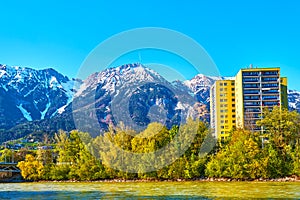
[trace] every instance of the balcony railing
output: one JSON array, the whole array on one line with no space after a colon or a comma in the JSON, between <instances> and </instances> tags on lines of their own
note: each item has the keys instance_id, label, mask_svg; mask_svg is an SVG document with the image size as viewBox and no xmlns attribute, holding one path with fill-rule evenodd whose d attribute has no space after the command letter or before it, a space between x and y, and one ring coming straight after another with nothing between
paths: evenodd
<instances>
[{"instance_id":1,"label":"balcony railing","mask_svg":"<svg viewBox=\"0 0 300 200\"><path fill-rule=\"evenodd\" d=\"M243 72L242 75L244 77L257 76L261 75L260 74L260 72Z\"/></svg>"},{"instance_id":2,"label":"balcony railing","mask_svg":"<svg viewBox=\"0 0 300 200\"><path fill-rule=\"evenodd\" d=\"M260 78L244 78L243 81L245 83L252 83L250 82L255 83L261 81L258 79Z\"/></svg>"},{"instance_id":3,"label":"balcony railing","mask_svg":"<svg viewBox=\"0 0 300 200\"><path fill-rule=\"evenodd\" d=\"M263 85L262 83L262 88L278 88L279 86L279 84L275 83L268 83L266 84L265 82Z\"/></svg>"},{"instance_id":4,"label":"balcony railing","mask_svg":"<svg viewBox=\"0 0 300 200\"><path fill-rule=\"evenodd\" d=\"M244 96L244 100L250 100L248 101L252 100L257 101L255 100L260 100L260 97L258 96Z\"/></svg>"},{"instance_id":5,"label":"balcony railing","mask_svg":"<svg viewBox=\"0 0 300 200\"><path fill-rule=\"evenodd\" d=\"M279 94L279 90L276 90L272 89L274 90L270 89L268 90L263 90L262 94L264 95L265 94Z\"/></svg>"},{"instance_id":6,"label":"balcony railing","mask_svg":"<svg viewBox=\"0 0 300 200\"><path fill-rule=\"evenodd\" d=\"M244 111L248 113L261 113L261 109L259 108L246 108Z\"/></svg>"},{"instance_id":7,"label":"balcony railing","mask_svg":"<svg viewBox=\"0 0 300 200\"><path fill-rule=\"evenodd\" d=\"M263 106L273 106L271 107L275 106L279 106L281 104L277 101L275 102L269 101L264 101L262 105Z\"/></svg>"},{"instance_id":8,"label":"balcony railing","mask_svg":"<svg viewBox=\"0 0 300 200\"><path fill-rule=\"evenodd\" d=\"M244 106L260 106L260 102L258 101L251 102L247 101L244 101Z\"/></svg>"},{"instance_id":9,"label":"balcony railing","mask_svg":"<svg viewBox=\"0 0 300 200\"><path fill-rule=\"evenodd\" d=\"M261 81L264 82L279 82L279 79L276 77L263 77Z\"/></svg>"},{"instance_id":10,"label":"balcony railing","mask_svg":"<svg viewBox=\"0 0 300 200\"><path fill-rule=\"evenodd\" d=\"M246 88L260 88L260 85L258 84L244 84L243 87Z\"/></svg>"},{"instance_id":11,"label":"balcony railing","mask_svg":"<svg viewBox=\"0 0 300 200\"><path fill-rule=\"evenodd\" d=\"M267 72L262 72L261 75L264 76L278 76L279 74L279 72L277 71L265 71Z\"/></svg>"},{"instance_id":12,"label":"balcony railing","mask_svg":"<svg viewBox=\"0 0 300 200\"><path fill-rule=\"evenodd\" d=\"M244 93L247 94L255 94L260 92L260 88L244 88Z\"/></svg>"},{"instance_id":13,"label":"balcony railing","mask_svg":"<svg viewBox=\"0 0 300 200\"><path fill-rule=\"evenodd\" d=\"M264 96L263 95L262 100L267 101L273 101L276 100L274 101L279 100L279 97L277 96Z\"/></svg>"}]
</instances>

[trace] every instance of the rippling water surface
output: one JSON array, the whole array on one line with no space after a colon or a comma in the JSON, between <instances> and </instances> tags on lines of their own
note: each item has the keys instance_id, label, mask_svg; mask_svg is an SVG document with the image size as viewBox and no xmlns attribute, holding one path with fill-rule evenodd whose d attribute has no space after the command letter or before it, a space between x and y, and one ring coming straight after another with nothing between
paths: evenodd
<instances>
[{"instance_id":1,"label":"rippling water surface","mask_svg":"<svg viewBox=\"0 0 300 200\"><path fill-rule=\"evenodd\" d=\"M242 198L246 199L251 198L264 198L268 199L283 198L300 199L300 182L281 182L283 183L273 182L153 182L141 183L137 182L115 183L102 182L86 183L61 183L52 182L48 183L4 183L0 184L0 199L134 199L132 198L141 199L211 199Z\"/></svg>"}]
</instances>

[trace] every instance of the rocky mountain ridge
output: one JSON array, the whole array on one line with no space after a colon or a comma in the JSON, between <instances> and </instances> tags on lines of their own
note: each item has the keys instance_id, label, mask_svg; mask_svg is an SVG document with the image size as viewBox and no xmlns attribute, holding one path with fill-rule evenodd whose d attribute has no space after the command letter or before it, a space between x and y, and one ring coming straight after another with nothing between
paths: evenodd
<instances>
[{"instance_id":1,"label":"rocky mountain ridge","mask_svg":"<svg viewBox=\"0 0 300 200\"><path fill-rule=\"evenodd\" d=\"M71 130L81 126L85 131L94 132L107 130L108 125L122 121L129 123L128 125L137 125L142 127L153 121L158 121L169 126L180 123L186 116L182 117L182 113L195 116L207 121L209 121L209 95L210 88L216 80L228 79L228 77L212 77L199 74L190 80L184 81L175 81L171 83L166 80L156 72L138 63L124 65L114 68L109 68L92 74L83 81L76 79L71 79L59 73L53 69L36 70L30 68L12 67L4 65L0 65L0 134L7 139L11 133L13 138L36 132L55 132L60 129L67 130ZM290 110L296 110L300 113L300 92L293 90L289 90L288 95ZM91 122L99 124L94 127Z\"/></svg>"}]
</instances>

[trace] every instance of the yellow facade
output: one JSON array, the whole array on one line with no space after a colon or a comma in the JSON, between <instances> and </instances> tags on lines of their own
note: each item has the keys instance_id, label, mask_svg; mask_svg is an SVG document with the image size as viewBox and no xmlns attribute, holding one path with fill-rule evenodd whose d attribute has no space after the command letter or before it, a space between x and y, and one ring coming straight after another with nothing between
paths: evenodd
<instances>
[{"instance_id":1,"label":"yellow facade","mask_svg":"<svg viewBox=\"0 0 300 200\"><path fill-rule=\"evenodd\" d=\"M219 80L215 82L215 83L211 88L211 103L210 101L211 114L212 118L211 119L211 125L214 131L214 136L219 139L223 139L228 136L229 136L229 133L236 123L235 112L235 89L234 80Z\"/></svg>"},{"instance_id":2,"label":"yellow facade","mask_svg":"<svg viewBox=\"0 0 300 200\"><path fill-rule=\"evenodd\" d=\"M235 127L244 128L254 131L261 131L261 127L257 127L256 124L257 120L260 120L264 109L267 108L272 109L273 106L288 107L287 92L287 77L280 77L280 68L248 68L246 69L241 69L237 74L234 80L218 80L211 88L211 100L210 104L211 108L211 127L214 131L215 138L222 139L228 136L230 131Z\"/></svg>"},{"instance_id":3,"label":"yellow facade","mask_svg":"<svg viewBox=\"0 0 300 200\"><path fill-rule=\"evenodd\" d=\"M242 75L242 71L240 70L236 76L235 79L235 89L236 107L236 126L240 128L243 127L244 121L244 113L243 94L243 90Z\"/></svg>"},{"instance_id":4,"label":"yellow facade","mask_svg":"<svg viewBox=\"0 0 300 200\"><path fill-rule=\"evenodd\" d=\"M284 108L288 109L288 99L287 86L288 82L287 84L287 77L281 77L281 81L280 79L281 85L281 104L282 108Z\"/></svg>"}]
</instances>

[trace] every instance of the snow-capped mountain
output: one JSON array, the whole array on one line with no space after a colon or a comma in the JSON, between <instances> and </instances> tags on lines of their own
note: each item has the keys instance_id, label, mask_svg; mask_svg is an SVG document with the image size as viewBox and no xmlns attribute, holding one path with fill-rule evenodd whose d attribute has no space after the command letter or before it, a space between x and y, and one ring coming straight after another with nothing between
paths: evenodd
<instances>
[{"instance_id":1,"label":"snow-capped mountain","mask_svg":"<svg viewBox=\"0 0 300 200\"><path fill-rule=\"evenodd\" d=\"M300 92L295 90L288 90L288 98L289 110L295 110L300 113Z\"/></svg>"},{"instance_id":2,"label":"snow-capped mountain","mask_svg":"<svg viewBox=\"0 0 300 200\"><path fill-rule=\"evenodd\" d=\"M110 124L117 124L122 121L126 127L134 125L143 128L150 122L155 121L163 123L169 127L175 124L179 124L186 117L191 115L209 121L209 106L210 88L216 80L230 79L230 77L212 77L199 74L190 80L169 82L156 72L138 63L123 65L115 68L111 68L92 74L83 81L70 79L52 69L38 70L0 65L0 138L18 138L34 132L40 132L53 133L60 129L69 131L77 128L95 134L107 130ZM289 90L289 109L300 111L300 92L293 90Z\"/></svg>"},{"instance_id":3,"label":"snow-capped mountain","mask_svg":"<svg viewBox=\"0 0 300 200\"><path fill-rule=\"evenodd\" d=\"M109 124L113 124L121 122L126 126L135 126L135 128L142 128L152 121L159 121L169 127L175 124L179 124L184 117L184 113L195 114L190 112L192 109L194 99L187 90L180 90L161 76L156 72L137 63L124 65L119 67L106 69L101 72L95 73L88 77L83 83L75 95L73 103L74 119L75 123L85 131L94 132L92 124L99 124L100 127L95 127L101 130L107 130ZM94 111L96 107L96 113Z\"/></svg>"},{"instance_id":4,"label":"snow-capped mountain","mask_svg":"<svg viewBox=\"0 0 300 200\"><path fill-rule=\"evenodd\" d=\"M68 77L64 76L53 69L36 70L29 68L24 68L16 66L14 67L0 64L0 129L7 129L24 122L29 121L48 119L58 113L62 113L66 106L71 103L74 92L73 87L81 83L79 80L70 80Z\"/></svg>"},{"instance_id":5,"label":"snow-capped mountain","mask_svg":"<svg viewBox=\"0 0 300 200\"><path fill-rule=\"evenodd\" d=\"M206 76L202 74L199 74L190 80L185 81L184 83L194 94L199 102L201 102L209 106L210 88L215 82L217 80L222 80L226 78L222 77L218 77L210 76Z\"/></svg>"}]
</instances>

